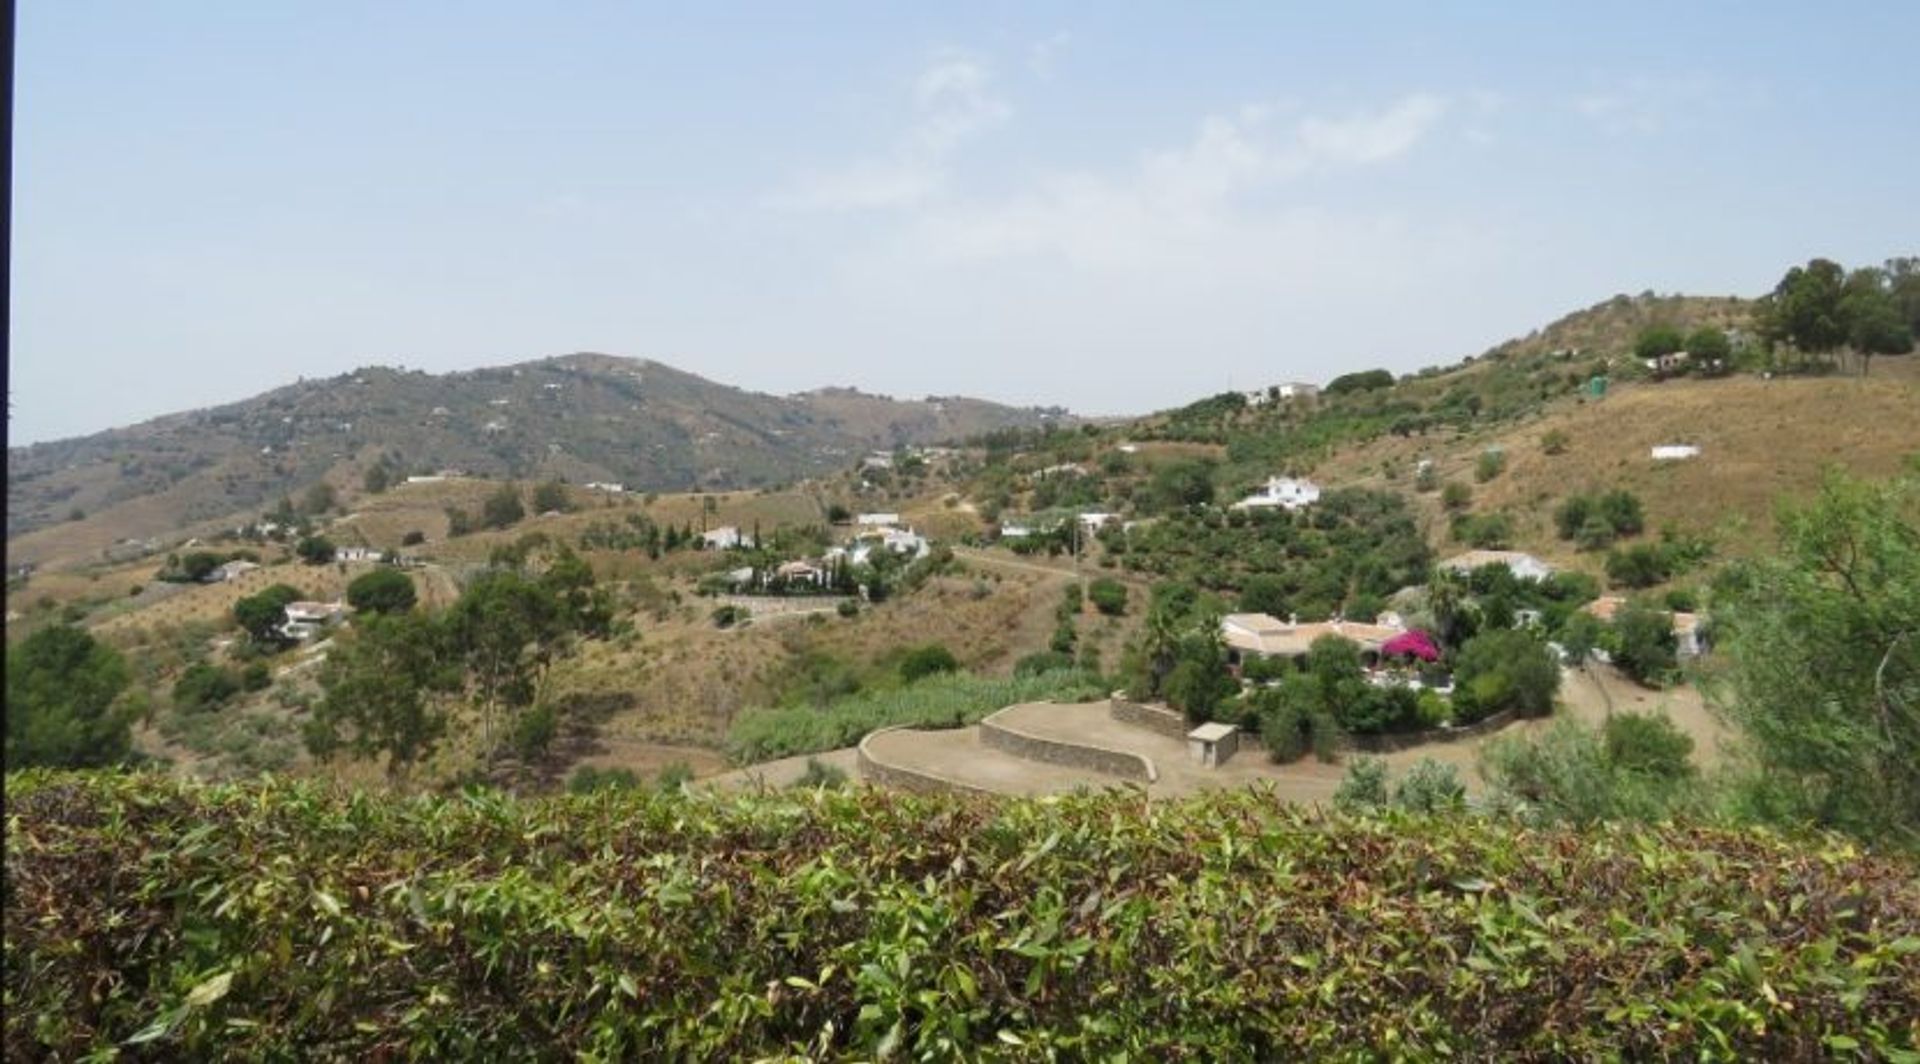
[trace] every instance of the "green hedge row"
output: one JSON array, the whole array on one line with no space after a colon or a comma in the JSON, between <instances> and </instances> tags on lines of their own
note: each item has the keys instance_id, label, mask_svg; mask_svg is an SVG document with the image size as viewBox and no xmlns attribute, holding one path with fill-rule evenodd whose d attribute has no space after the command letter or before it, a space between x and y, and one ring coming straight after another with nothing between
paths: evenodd
<instances>
[{"instance_id":1,"label":"green hedge row","mask_svg":"<svg viewBox=\"0 0 1920 1064\"><path fill-rule=\"evenodd\" d=\"M1003 802L871 792L735 797L618 793L523 801L492 795L398 799L284 781L209 787L156 776L33 774L9 776L5 879L6 1059L73 1058L118 1044L138 1056L173 1059L735 1059L759 1056L1187 1060L1407 1057L1897 1057L1914 1049L1920 1014L1920 888L1911 862L1862 854L1842 840L1685 828L1537 832L1481 820L1319 819L1252 790L1148 807L1137 794Z\"/></svg>"}]
</instances>

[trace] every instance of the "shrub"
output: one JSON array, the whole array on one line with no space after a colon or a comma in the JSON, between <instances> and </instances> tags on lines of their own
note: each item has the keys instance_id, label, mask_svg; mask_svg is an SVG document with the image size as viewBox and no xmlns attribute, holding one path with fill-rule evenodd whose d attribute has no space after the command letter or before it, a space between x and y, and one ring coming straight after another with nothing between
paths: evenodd
<instances>
[{"instance_id":1,"label":"shrub","mask_svg":"<svg viewBox=\"0 0 1920 1064\"><path fill-rule=\"evenodd\" d=\"M247 692L255 692L267 689L272 685L271 672L263 662L252 662L240 673L240 687Z\"/></svg>"},{"instance_id":2,"label":"shrub","mask_svg":"<svg viewBox=\"0 0 1920 1064\"><path fill-rule=\"evenodd\" d=\"M1638 535L1644 528L1644 516L1641 502L1634 494L1624 489L1615 489L1599 496L1595 503L1595 509L1613 528L1621 536Z\"/></svg>"},{"instance_id":3,"label":"shrub","mask_svg":"<svg viewBox=\"0 0 1920 1064\"><path fill-rule=\"evenodd\" d=\"M1554 512L1554 520L1561 539L1573 539L1594 513L1593 501L1589 496L1575 494L1564 499Z\"/></svg>"},{"instance_id":4,"label":"shrub","mask_svg":"<svg viewBox=\"0 0 1920 1064\"><path fill-rule=\"evenodd\" d=\"M1550 456L1557 456L1566 452L1570 443L1570 438L1564 430L1556 428L1547 431L1542 438L1542 448L1544 453Z\"/></svg>"},{"instance_id":5,"label":"shrub","mask_svg":"<svg viewBox=\"0 0 1920 1064\"><path fill-rule=\"evenodd\" d=\"M1481 749L1480 770L1492 789L1490 796L1495 806L1507 806L1527 820L1585 825L1605 820L1660 821L1684 814L1705 815L1712 797L1697 781L1683 751L1691 750L1691 742L1662 714L1652 716L1624 713L1615 715L1603 731L1563 719L1537 734L1497 736Z\"/></svg>"},{"instance_id":6,"label":"shrub","mask_svg":"<svg viewBox=\"0 0 1920 1064\"><path fill-rule=\"evenodd\" d=\"M1297 760L1309 751L1308 721L1296 705L1284 700L1277 700L1261 713L1258 720L1260 735L1272 761L1276 763L1287 763Z\"/></svg>"},{"instance_id":7,"label":"shrub","mask_svg":"<svg viewBox=\"0 0 1920 1064\"><path fill-rule=\"evenodd\" d=\"M640 779L631 769L622 768L597 769L591 766L580 766L569 777L567 788L569 793L579 795L605 790L632 790L640 787Z\"/></svg>"},{"instance_id":8,"label":"shrub","mask_svg":"<svg viewBox=\"0 0 1920 1064\"><path fill-rule=\"evenodd\" d=\"M1030 654L1023 657L1016 662L1013 673L1017 677L1028 677L1059 670L1072 669L1076 664L1072 655L1055 651L1044 651Z\"/></svg>"},{"instance_id":9,"label":"shrub","mask_svg":"<svg viewBox=\"0 0 1920 1064\"><path fill-rule=\"evenodd\" d=\"M1128 591L1125 585L1115 579L1103 577L1090 582L1087 594L1097 610L1104 615L1117 616L1125 613L1128 600Z\"/></svg>"},{"instance_id":10,"label":"shrub","mask_svg":"<svg viewBox=\"0 0 1920 1064\"><path fill-rule=\"evenodd\" d=\"M1602 729L1604 749L1608 761L1616 768L1661 780L1674 781L1694 775L1694 769L1690 759L1695 745L1693 739L1678 728L1668 716L1620 711L1608 717Z\"/></svg>"},{"instance_id":11,"label":"shrub","mask_svg":"<svg viewBox=\"0 0 1920 1064\"><path fill-rule=\"evenodd\" d=\"M1462 513L1454 517L1450 530L1456 540L1474 548L1483 549L1505 549L1511 546L1513 541L1512 520L1505 513L1478 515Z\"/></svg>"},{"instance_id":12,"label":"shrub","mask_svg":"<svg viewBox=\"0 0 1920 1064\"><path fill-rule=\"evenodd\" d=\"M334 559L336 552L334 544L323 536L309 536L298 541L295 548L296 553L306 564L317 565L329 563Z\"/></svg>"},{"instance_id":13,"label":"shrub","mask_svg":"<svg viewBox=\"0 0 1920 1064\"><path fill-rule=\"evenodd\" d=\"M424 532L417 530L411 530L403 535L401 541L401 546L411 546L423 544L426 538Z\"/></svg>"},{"instance_id":14,"label":"shrub","mask_svg":"<svg viewBox=\"0 0 1920 1064\"><path fill-rule=\"evenodd\" d=\"M657 790L664 794L678 794L684 789L685 785L693 779L693 771L689 765L681 761L675 761L664 766L656 776L655 785Z\"/></svg>"},{"instance_id":15,"label":"shrub","mask_svg":"<svg viewBox=\"0 0 1920 1064\"><path fill-rule=\"evenodd\" d=\"M1239 607L1242 612L1264 613L1283 619L1289 614L1285 584L1277 577L1265 574L1257 574L1247 578L1241 589L1239 597Z\"/></svg>"},{"instance_id":16,"label":"shrub","mask_svg":"<svg viewBox=\"0 0 1920 1064\"><path fill-rule=\"evenodd\" d=\"M1651 587L1668 579L1671 575L1668 559L1660 547L1643 543L1609 551L1605 567L1609 581L1613 586L1637 589Z\"/></svg>"},{"instance_id":17,"label":"shrub","mask_svg":"<svg viewBox=\"0 0 1920 1064\"><path fill-rule=\"evenodd\" d=\"M814 757L808 757L804 772L794 781L793 788L818 789L840 789L848 783L847 773L839 767L825 763Z\"/></svg>"},{"instance_id":18,"label":"shrub","mask_svg":"<svg viewBox=\"0 0 1920 1064\"><path fill-rule=\"evenodd\" d=\"M479 524L483 527L494 529L504 529L525 518L525 511L517 486L510 482L502 485L483 501Z\"/></svg>"},{"instance_id":19,"label":"shrub","mask_svg":"<svg viewBox=\"0 0 1920 1064\"><path fill-rule=\"evenodd\" d=\"M1489 449L1482 452L1477 459L1474 474L1476 482L1485 483L1494 479L1505 469L1507 460L1504 451L1496 449Z\"/></svg>"},{"instance_id":20,"label":"shrub","mask_svg":"<svg viewBox=\"0 0 1920 1064\"><path fill-rule=\"evenodd\" d=\"M220 667L201 662L189 666L172 687L172 699L176 708L185 712L200 712L218 708L240 692L241 685L238 678L230 671Z\"/></svg>"},{"instance_id":21,"label":"shrub","mask_svg":"<svg viewBox=\"0 0 1920 1064\"><path fill-rule=\"evenodd\" d=\"M899 673L903 682L911 684L932 675L954 672L960 667L958 661L946 647L936 644L930 644L909 650L902 659L899 668Z\"/></svg>"},{"instance_id":22,"label":"shrub","mask_svg":"<svg viewBox=\"0 0 1920 1064\"><path fill-rule=\"evenodd\" d=\"M1309 738L1316 760L1329 764L1337 762L1343 735L1336 720L1324 711L1316 711L1308 716L1308 730Z\"/></svg>"},{"instance_id":23,"label":"shrub","mask_svg":"<svg viewBox=\"0 0 1920 1064\"><path fill-rule=\"evenodd\" d=\"M1465 808L1466 793L1455 766L1424 757L1411 768L1394 789L1394 805L1414 813L1429 814L1458 811Z\"/></svg>"},{"instance_id":24,"label":"shrub","mask_svg":"<svg viewBox=\"0 0 1920 1064\"><path fill-rule=\"evenodd\" d=\"M1433 491L1439 488L1440 484L1439 475L1435 467L1430 463L1423 463L1418 467L1415 477L1414 484L1417 491L1424 493Z\"/></svg>"},{"instance_id":25,"label":"shrub","mask_svg":"<svg viewBox=\"0 0 1920 1064\"><path fill-rule=\"evenodd\" d=\"M5 687L5 762L8 769L31 766L86 767L116 763L131 753L131 715L118 700L130 683L129 669L119 652L80 628L53 624L7 645Z\"/></svg>"},{"instance_id":26,"label":"shrub","mask_svg":"<svg viewBox=\"0 0 1920 1064\"><path fill-rule=\"evenodd\" d=\"M1602 516L1596 513L1586 517L1572 536L1581 551L1593 551L1602 550L1612 546L1615 540L1616 532L1610 523Z\"/></svg>"},{"instance_id":27,"label":"shrub","mask_svg":"<svg viewBox=\"0 0 1920 1064\"><path fill-rule=\"evenodd\" d=\"M557 716L549 706L540 705L523 712L515 722L509 740L513 750L522 761L533 761L545 755L557 733L558 727Z\"/></svg>"},{"instance_id":28,"label":"shrub","mask_svg":"<svg viewBox=\"0 0 1920 1064\"><path fill-rule=\"evenodd\" d=\"M710 618L715 627L724 629L729 628L745 619L749 612L740 607L730 604L721 606L712 611Z\"/></svg>"},{"instance_id":29,"label":"shrub","mask_svg":"<svg viewBox=\"0 0 1920 1064\"><path fill-rule=\"evenodd\" d=\"M1610 545L1616 537L1637 536L1644 528L1644 513L1639 499L1626 489L1617 489L1597 495L1571 495L1555 511L1555 525L1561 539L1577 540L1582 549L1600 549Z\"/></svg>"},{"instance_id":30,"label":"shrub","mask_svg":"<svg viewBox=\"0 0 1920 1064\"><path fill-rule=\"evenodd\" d=\"M1253 683L1262 683L1281 680L1298 672L1298 668L1290 658L1278 656L1263 656L1255 655L1244 659L1241 668L1242 678Z\"/></svg>"},{"instance_id":31,"label":"shrub","mask_svg":"<svg viewBox=\"0 0 1920 1064\"><path fill-rule=\"evenodd\" d=\"M568 512L573 508L564 484L556 480L549 480L534 486L532 497L533 511L537 513L558 512Z\"/></svg>"},{"instance_id":32,"label":"shrub","mask_svg":"<svg viewBox=\"0 0 1920 1064\"><path fill-rule=\"evenodd\" d=\"M1459 723L1470 723L1509 709L1528 716L1550 715L1560 682L1560 665L1550 647L1527 630L1509 629L1484 632L1469 639L1459 652L1455 665L1454 712Z\"/></svg>"},{"instance_id":33,"label":"shrub","mask_svg":"<svg viewBox=\"0 0 1920 1064\"><path fill-rule=\"evenodd\" d=\"M1391 387L1394 383L1394 375L1389 371L1382 368L1345 374L1333 378L1324 388L1324 395L1335 396L1362 392Z\"/></svg>"},{"instance_id":34,"label":"shrub","mask_svg":"<svg viewBox=\"0 0 1920 1064\"><path fill-rule=\"evenodd\" d=\"M1443 487L1441 493L1441 501L1444 508L1450 511L1458 511L1463 510L1470 505L1472 496L1471 488L1466 484L1455 481L1449 481Z\"/></svg>"},{"instance_id":35,"label":"shrub","mask_svg":"<svg viewBox=\"0 0 1920 1064\"><path fill-rule=\"evenodd\" d=\"M836 605L836 612L840 617L849 618L857 616L860 611L858 601L851 599L843 599Z\"/></svg>"},{"instance_id":36,"label":"shrub","mask_svg":"<svg viewBox=\"0 0 1920 1064\"><path fill-rule=\"evenodd\" d=\"M1677 669L1677 640L1673 631L1671 615L1638 601L1631 601L1614 616L1611 635L1613 661L1628 675L1644 685L1656 685L1666 681Z\"/></svg>"},{"instance_id":37,"label":"shrub","mask_svg":"<svg viewBox=\"0 0 1920 1064\"><path fill-rule=\"evenodd\" d=\"M354 609L380 614L404 612L413 608L416 601L416 591L412 580L406 573L390 568L379 568L366 573L354 579L347 587L347 600Z\"/></svg>"},{"instance_id":38,"label":"shrub","mask_svg":"<svg viewBox=\"0 0 1920 1064\"><path fill-rule=\"evenodd\" d=\"M1333 800L1336 808L1352 813L1377 809L1386 805L1389 799L1387 762L1380 757L1364 756L1350 763L1346 774L1336 791Z\"/></svg>"}]
</instances>

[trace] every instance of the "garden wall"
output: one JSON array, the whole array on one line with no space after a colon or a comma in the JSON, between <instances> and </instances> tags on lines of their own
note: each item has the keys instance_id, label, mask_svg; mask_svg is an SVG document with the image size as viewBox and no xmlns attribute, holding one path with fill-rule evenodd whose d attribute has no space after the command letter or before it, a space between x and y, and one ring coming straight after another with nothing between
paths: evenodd
<instances>
[{"instance_id":1,"label":"garden wall","mask_svg":"<svg viewBox=\"0 0 1920 1064\"><path fill-rule=\"evenodd\" d=\"M1347 735L1346 744L1350 749L1370 753L1389 753L1429 744L1446 743L1479 737L1499 730L1522 718L1516 711L1508 710L1488 717L1469 725L1416 732L1372 735Z\"/></svg>"},{"instance_id":2,"label":"garden wall","mask_svg":"<svg viewBox=\"0 0 1920 1064\"><path fill-rule=\"evenodd\" d=\"M1000 723L997 713L981 721L979 735L983 745L1024 759L1092 771L1140 782L1153 783L1157 778L1157 772L1150 759L1138 754L1037 736Z\"/></svg>"},{"instance_id":3,"label":"garden wall","mask_svg":"<svg viewBox=\"0 0 1920 1064\"><path fill-rule=\"evenodd\" d=\"M862 739L857 748L857 768L861 779L894 789L923 794L951 793L992 795L994 792L933 773L887 763L873 756L869 750L869 742L877 735L911 726L878 729Z\"/></svg>"},{"instance_id":4,"label":"garden wall","mask_svg":"<svg viewBox=\"0 0 1920 1064\"><path fill-rule=\"evenodd\" d=\"M1110 715L1116 721L1144 728L1151 731L1183 742L1191 726L1180 713L1165 707L1131 701L1116 693L1110 698Z\"/></svg>"}]
</instances>

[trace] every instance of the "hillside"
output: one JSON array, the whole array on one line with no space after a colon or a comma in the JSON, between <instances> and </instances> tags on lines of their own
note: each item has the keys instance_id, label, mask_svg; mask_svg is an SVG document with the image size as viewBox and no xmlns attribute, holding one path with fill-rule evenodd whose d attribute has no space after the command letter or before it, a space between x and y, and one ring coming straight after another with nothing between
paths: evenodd
<instances>
[{"instance_id":1,"label":"hillside","mask_svg":"<svg viewBox=\"0 0 1920 1064\"><path fill-rule=\"evenodd\" d=\"M160 536L265 507L326 478L343 494L358 488L364 469L384 457L402 475L454 468L481 476L616 482L635 490L736 489L771 485L850 465L869 450L948 440L1011 426L1036 426L1066 418L1062 410L1017 409L955 396L906 401L836 388L779 398L720 384L657 362L581 353L509 366L438 375L375 366L325 380L304 381L239 403L173 415L85 437L8 449L8 539L57 526L59 540L97 551L120 539ZM32 562L45 550L31 541L10 544L10 556Z\"/></svg>"},{"instance_id":2,"label":"hillside","mask_svg":"<svg viewBox=\"0 0 1920 1064\"><path fill-rule=\"evenodd\" d=\"M1641 331L1656 324L1688 331L1705 325L1738 331L1752 328L1757 301L1732 296L1720 297L1654 294L1648 291L1637 296L1618 294L1597 304L1570 313L1541 328L1503 343L1486 352L1486 358L1495 360L1542 355L1557 351L1614 353L1629 351Z\"/></svg>"},{"instance_id":3,"label":"hillside","mask_svg":"<svg viewBox=\"0 0 1920 1064\"><path fill-rule=\"evenodd\" d=\"M1513 521L1513 546L1556 562L1597 569L1598 555L1579 556L1553 529L1552 511L1571 494L1625 487L1644 501L1650 526L1708 536L1722 556L1744 556L1773 545L1777 503L1810 496L1828 467L1875 479L1897 474L1920 450L1920 362L1888 359L1873 377L1682 380L1626 384L1599 401L1565 398L1517 422L1464 432L1413 437L1388 436L1338 452L1313 467L1312 474L1328 483L1388 488L1420 499L1432 538L1444 547L1449 541L1438 493L1418 493L1413 480L1417 462L1432 461L1439 480L1472 485L1471 514L1507 514ZM1487 483L1475 483L1475 461L1489 448L1507 455L1504 471ZM1667 443L1699 446L1698 459L1655 463L1650 449ZM1550 433L1564 439L1560 453L1551 455L1543 442Z\"/></svg>"}]
</instances>

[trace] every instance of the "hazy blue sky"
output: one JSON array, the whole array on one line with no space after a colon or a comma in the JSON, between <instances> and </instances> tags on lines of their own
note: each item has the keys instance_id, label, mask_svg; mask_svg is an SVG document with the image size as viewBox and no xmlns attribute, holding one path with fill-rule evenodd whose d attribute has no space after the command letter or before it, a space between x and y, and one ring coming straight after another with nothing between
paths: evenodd
<instances>
[{"instance_id":1,"label":"hazy blue sky","mask_svg":"<svg viewBox=\"0 0 1920 1064\"><path fill-rule=\"evenodd\" d=\"M1217 391L1380 364L1402 370L1459 358L1622 290L1758 294L1791 263L1822 253L1852 265L1920 250L1920 64L1920 3L1794 4L683 4L21 0L17 50L12 443L77 434L376 362L443 371L587 349L657 359L727 382L774 393L840 383L903 396L958 392L1100 413L1143 411Z\"/></svg>"}]
</instances>

